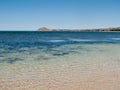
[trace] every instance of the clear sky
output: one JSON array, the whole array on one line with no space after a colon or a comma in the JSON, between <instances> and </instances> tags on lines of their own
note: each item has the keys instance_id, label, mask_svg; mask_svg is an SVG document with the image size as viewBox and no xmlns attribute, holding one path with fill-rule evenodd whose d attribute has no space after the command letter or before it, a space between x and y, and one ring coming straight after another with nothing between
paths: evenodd
<instances>
[{"instance_id":1,"label":"clear sky","mask_svg":"<svg viewBox=\"0 0 120 90\"><path fill-rule=\"evenodd\" d=\"M0 30L36 30L37 28L45 26L45 27L52 28L79 29L95 28L112 27L120 27L120 0L0 0Z\"/></svg>"}]
</instances>

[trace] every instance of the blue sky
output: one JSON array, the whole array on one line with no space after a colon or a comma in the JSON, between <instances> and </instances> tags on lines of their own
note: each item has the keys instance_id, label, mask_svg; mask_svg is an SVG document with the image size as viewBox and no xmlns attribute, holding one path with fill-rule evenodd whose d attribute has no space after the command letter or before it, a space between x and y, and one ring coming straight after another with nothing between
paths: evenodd
<instances>
[{"instance_id":1,"label":"blue sky","mask_svg":"<svg viewBox=\"0 0 120 90\"><path fill-rule=\"evenodd\" d=\"M75 29L80 29L95 28L114 27L119 27L120 25L120 0L0 0L0 30L36 30L37 28L45 26L45 27L52 28L56 28Z\"/></svg>"}]
</instances>

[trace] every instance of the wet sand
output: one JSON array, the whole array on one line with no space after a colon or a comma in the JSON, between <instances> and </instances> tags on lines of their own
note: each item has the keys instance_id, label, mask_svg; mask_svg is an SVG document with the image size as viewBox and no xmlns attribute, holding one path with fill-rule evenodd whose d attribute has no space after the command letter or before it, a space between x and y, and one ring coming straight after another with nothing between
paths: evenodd
<instances>
[{"instance_id":1,"label":"wet sand","mask_svg":"<svg viewBox=\"0 0 120 90\"><path fill-rule=\"evenodd\" d=\"M104 60L98 63L88 62L85 63L81 62L75 62L77 61L70 63L66 62L66 64L59 64L54 67L50 68L49 68L44 67L43 69L36 67L38 68L34 69L34 72L27 72L25 71L23 75L19 75L15 78L1 78L0 81L0 90L119 90L120 88L120 70L118 65L117 63L119 62L110 62L112 61L105 62ZM61 63L60 61L59 63Z\"/></svg>"}]
</instances>

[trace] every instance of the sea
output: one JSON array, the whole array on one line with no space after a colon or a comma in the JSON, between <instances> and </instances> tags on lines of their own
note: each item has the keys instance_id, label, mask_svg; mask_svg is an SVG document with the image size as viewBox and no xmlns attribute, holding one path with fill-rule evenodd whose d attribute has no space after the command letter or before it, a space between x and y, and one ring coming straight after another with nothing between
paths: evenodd
<instances>
[{"instance_id":1,"label":"sea","mask_svg":"<svg viewBox=\"0 0 120 90\"><path fill-rule=\"evenodd\" d=\"M115 74L113 76L111 75L111 79L117 80L117 79L120 75L120 32L59 32L53 32L25 31L1 31L0 34L0 81L19 80L38 80L38 78L42 82L46 83L51 81L51 83L55 84L56 80L59 81L69 82L70 81L76 81L74 80L80 81L84 77L86 81L90 75L93 75L93 77L98 77L107 75L108 78L110 74ZM49 80L45 82L46 78L47 79ZM81 75L82 77L79 76Z\"/></svg>"}]
</instances>

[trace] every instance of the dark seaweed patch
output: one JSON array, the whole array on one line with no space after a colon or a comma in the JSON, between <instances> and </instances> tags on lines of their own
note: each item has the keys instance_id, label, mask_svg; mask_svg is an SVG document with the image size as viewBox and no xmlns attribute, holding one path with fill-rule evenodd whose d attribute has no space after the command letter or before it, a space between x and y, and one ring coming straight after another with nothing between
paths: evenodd
<instances>
[{"instance_id":1,"label":"dark seaweed patch","mask_svg":"<svg viewBox=\"0 0 120 90\"><path fill-rule=\"evenodd\" d=\"M12 64L18 61L23 61L23 59L17 58L9 58L5 60L0 60L0 63L5 63L3 62Z\"/></svg>"},{"instance_id":2,"label":"dark seaweed patch","mask_svg":"<svg viewBox=\"0 0 120 90\"><path fill-rule=\"evenodd\" d=\"M63 56L68 54L70 54L65 52L63 53L56 53L52 55L54 56Z\"/></svg>"},{"instance_id":3,"label":"dark seaweed patch","mask_svg":"<svg viewBox=\"0 0 120 90\"><path fill-rule=\"evenodd\" d=\"M40 60L49 60L51 58L43 57L41 58L39 58L35 59L39 61Z\"/></svg>"}]
</instances>

